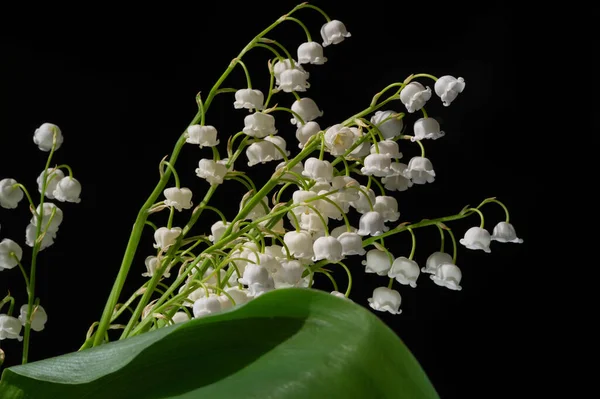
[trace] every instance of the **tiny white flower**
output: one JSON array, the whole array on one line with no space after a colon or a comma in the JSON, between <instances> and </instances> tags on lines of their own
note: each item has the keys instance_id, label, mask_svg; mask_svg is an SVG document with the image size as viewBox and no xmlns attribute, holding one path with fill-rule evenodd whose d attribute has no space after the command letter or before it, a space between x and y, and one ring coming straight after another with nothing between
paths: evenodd
<instances>
[{"instance_id":1,"label":"tiny white flower","mask_svg":"<svg viewBox=\"0 0 600 399\"><path fill-rule=\"evenodd\" d=\"M291 110L299 115L302 120L305 124L323 115L323 111L319 110L318 105L311 99L306 97L295 101L291 106ZM294 117L289 121L298 127L302 126L302 122Z\"/></svg>"},{"instance_id":2,"label":"tiny white flower","mask_svg":"<svg viewBox=\"0 0 600 399\"><path fill-rule=\"evenodd\" d=\"M216 295L212 295L208 297L204 297L200 298L194 302L193 309L194 318L198 318L212 314L220 312L222 310L221 303Z\"/></svg>"},{"instance_id":3,"label":"tiny white flower","mask_svg":"<svg viewBox=\"0 0 600 399\"><path fill-rule=\"evenodd\" d=\"M6 209L12 209L16 208L19 202L23 199L24 195L23 191L18 187L14 187L17 183L17 181L11 178L6 178L1 180L0 181L0 206Z\"/></svg>"},{"instance_id":4,"label":"tiny white flower","mask_svg":"<svg viewBox=\"0 0 600 399\"><path fill-rule=\"evenodd\" d=\"M192 192L189 188L181 187L183 188L171 187L164 190L163 193L166 198L164 202L166 206L173 206L176 210L181 211L184 209L190 209L193 205L191 200L192 196Z\"/></svg>"},{"instance_id":5,"label":"tiny white flower","mask_svg":"<svg viewBox=\"0 0 600 399\"><path fill-rule=\"evenodd\" d=\"M320 31L323 41L323 48L332 44L337 44L341 43L344 39L351 36L344 24L338 20L331 20L322 26Z\"/></svg>"},{"instance_id":6,"label":"tiny white flower","mask_svg":"<svg viewBox=\"0 0 600 399\"><path fill-rule=\"evenodd\" d=\"M342 254L343 248L341 242L337 238L330 236L324 236L316 239L313 245L314 256L313 256L312 260L315 261L326 259L331 262L338 262L344 258Z\"/></svg>"},{"instance_id":7,"label":"tiny white flower","mask_svg":"<svg viewBox=\"0 0 600 399\"><path fill-rule=\"evenodd\" d=\"M439 78L434 85L434 89L436 93L441 99L444 106L449 106L464 89L465 85L464 79L462 77L456 78L450 75L446 75Z\"/></svg>"},{"instance_id":8,"label":"tiny white flower","mask_svg":"<svg viewBox=\"0 0 600 399\"><path fill-rule=\"evenodd\" d=\"M342 225L335 228L330 231L330 235L339 239L339 238L343 233L348 232L347 226L346 225ZM350 230L351 228L350 232L355 233L356 233L357 229L351 225Z\"/></svg>"},{"instance_id":9,"label":"tiny white flower","mask_svg":"<svg viewBox=\"0 0 600 399\"><path fill-rule=\"evenodd\" d=\"M370 153L373 154L380 153L378 154L383 154L395 159L400 159L404 156L399 150L398 142L390 139L385 139L387 140L377 142L377 147L373 144L370 148ZM379 152L376 150L379 149Z\"/></svg>"},{"instance_id":10,"label":"tiny white flower","mask_svg":"<svg viewBox=\"0 0 600 399\"><path fill-rule=\"evenodd\" d=\"M182 311L177 311L172 317L172 322L175 324L179 324L187 321L191 319L190 318L186 312Z\"/></svg>"},{"instance_id":11,"label":"tiny white flower","mask_svg":"<svg viewBox=\"0 0 600 399\"><path fill-rule=\"evenodd\" d=\"M432 93L430 87L425 87L421 84L417 82L411 82L403 88L400 94L400 98L401 102L405 105L409 113L413 113L416 111L420 110L431 97Z\"/></svg>"},{"instance_id":12,"label":"tiny white flower","mask_svg":"<svg viewBox=\"0 0 600 399\"><path fill-rule=\"evenodd\" d=\"M283 238L284 242L287 246L292 256L299 259L303 258L308 259L314 257L313 246L313 241L311 236L309 232L305 231L289 231L285 233Z\"/></svg>"},{"instance_id":13,"label":"tiny white flower","mask_svg":"<svg viewBox=\"0 0 600 399\"><path fill-rule=\"evenodd\" d=\"M29 247L33 247L35 243L37 231L37 226L31 222L26 228L25 241ZM40 246L40 251L41 251L50 246L54 243L54 239L56 238L57 230L52 231L48 231L45 233Z\"/></svg>"},{"instance_id":14,"label":"tiny white flower","mask_svg":"<svg viewBox=\"0 0 600 399\"><path fill-rule=\"evenodd\" d=\"M295 205L302 204L313 198L317 195L314 191L301 190L297 190L292 193L292 203ZM304 205L299 205L301 206L296 206L292 208L292 212L297 216L303 213L314 212L310 208ZM313 206L315 201L310 201L313 202Z\"/></svg>"},{"instance_id":15,"label":"tiny white flower","mask_svg":"<svg viewBox=\"0 0 600 399\"><path fill-rule=\"evenodd\" d=\"M322 220L317 214L312 211L309 213L302 213L300 216L300 228L306 230L313 235L313 239L315 239L315 235L316 233L319 237L324 235L324 232L327 225L324 225ZM324 217L324 222L327 224L330 220Z\"/></svg>"},{"instance_id":16,"label":"tiny white flower","mask_svg":"<svg viewBox=\"0 0 600 399\"><path fill-rule=\"evenodd\" d=\"M36 214L38 215L42 214L42 222L41 220L42 232L46 229L50 232L56 232L63 220L63 214L62 210L52 203L44 202L42 209L39 205L36 209ZM38 220L38 216L34 215L30 221L30 224L37 226ZM50 218L52 220L50 223Z\"/></svg>"},{"instance_id":17,"label":"tiny white flower","mask_svg":"<svg viewBox=\"0 0 600 399\"><path fill-rule=\"evenodd\" d=\"M335 176L332 180L331 187L335 190L340 190L335 197L337 201L343 203L339 205L348 205L349 207L351 201L358 201L360 197L358 188L360 187L360 183L352 177L343 175L341 176ZM347 212L348 208L344 211Z\"/></svg>"},{"instance_id":18,"label":"tiny white flower","mask_svg":"<svg viewBox=\"0 0 600 399\"><path fill-rule=\"evenodd\" d=\"M260 265L252 264L248 264L245 269L243 277L239 279L240 283L248 286L248 297L257 297L268 291L274 289L274 282L267 269Z\"/></svg>"},{"instance_id":19,"label":"tiny white flower","mask_svg":"<svg viewBox=\"0 0 600 399\"><path fill-rule=\"evenodd\" d=\"M302 149L311 137L316 135L321 130L319 124L313 121L310 121L301 126L297 128L296 133L296 137L299 142L298 147Z\"/></svg>"},{"instance_id":20,"label":"tiny white flower","mask_svg":"<svg viewBox=\"0 0 600 399\"><path fill-rule=\"evenodd\" d=\"M81 201L80 197L82 189L80 182L76 179L68 176L59 180L53 192L53 195L56 200L64 202L80 203Z\"/></svg>"},{"instance_id":21,"label":"tiny white flower","mask_svg":"<svg viewBox=\"0 0 600 399\"><path fill-rule=\"evenodd\" d=\"M363 214L372 210L370 206L375 204L376 198L375 192L372 189L362 185L360 187L361 190L357 190L359 195L359 199L354 201L350 201L350 205L356 209L359 213ZM368 197L364 195L367 193Z\"/></svg>"},{"instance_id":22,"label":"tiny white flower","mask_svg":"<svg viewBox=\"0 0 600 399\"><path fill-rule=\"evenodd\" d=\"M371 117L370 122L377 126L385 139L391 139L400 135L402 131L404 125L402 119L398 119L392 115L397 113L388 109L387 111L378 111Z\"/></svg>"},{"instance_id":23,"label":"tiny white flower","mask_svg":"<svg viewBox=\"0 0 600 399\"><path fill-rule=\"evenodd\" d=\"M401 297L399 292L395 290L390 289L386 287L379 287L374 290L371 298L367 298L371 308L378 311L388 312L392 314L399 314L403 311L399 309L401 304Z\"/></svg>"},{"instance_id":24,"label":"tiny white flower","mask_svg":"<svg viewBox=\"0 0 600 399\"><path fill-rule=\"evenodd\" d=\"M289 70L295 69L305 74L307 79L311 75L306 71L304 69L301 65L294 61L294 67L292 67L292 63L290 59L286 59L282 61L277 60L273 66L273 73L276 80L276 85L280 86L280 79L281 75L284 71Z\"/></svg>"},{"instance_id":25,"label":"tiny white flower","mask_svg":"<svg viewBox=\"0 0 600 399\"><path fill-rule=\"evenodd\" d=\"M427 139L431 139L435 140L444 136L445 132L440 130L440 125L437 120L433 118L427 117L429 118L421 118L416 121L413 127L414 135L411 139L413 142L418 140Z\"/></svg>"},{"instance_id":26,"label":"tiny white flower","mask_svg":"<svg viewBox=\"0 0 600 399\"><path fill-rule=\"evenodd\" d=\"M374 273L381 276L385 276L388 272L392 266L394 259L393 255L389 254L384 251L377 249L370 249L366 254L366 259L361 262L365 267L365 273Z\"/></svg>"},{"instance_id":27,"label":"tiny white flower","mask_svg":"<svg viewBox=\"0 0 600 399\"><path fill-rule=\"evenodd\" d=\"M309 157L311 158L306 159L304 165L304 169L302 175L310 178L316 180L323 180L329 182L333 179L333 167L329 161L325 160L320 160L314 157Z\"/></svg>"},{"instance_id":28,"label":"tiny white flower","mask_svg":"<svg viewBox=\"0 0 600 399\"><path fill-rule=\"evenodd\" d=\"M329 197L329 201L326 200L327 196L322 199L316 200L314 204L315 208L320 212L322 216L328 218L338 220L343 220L342 212L334 205L335 201ZM329 190L321 190L316 193L320 196L325 195L329 193Z\"/></svg>"},{"instance_id":29,"label":"tiny white flower","mask_svg":"<svg viewBox=\"0 0 600 399\"><path fill-rule=\"evenodd\" d=\"M418 184L433 183L436 175L430 160L426 158L418 156L414 156L410 161L406 169L402 172L404 177L411 180L414 184Z\"/></svg>"},{"instance_id":30,"label":"tiny white flower","mask_svg":"<svg viewBox=\"0 0 600 399\"><path fill-rule=\"evenodd\" d=\"M321 65L325 63L327 59L323 54L323 47L319 43L312 41L314 42L306 42L301 44L297 49L298 61L299 64L305 64L309 63L317 65Z\"/></svg>"},{"instance_id":31,"label":"tiny white flower","mask_svg":"<svg viewBox=\"0 0 600 399\"><path fill-rule=\"evenodd\" d=\"M505 222L499 222L494 228L492 233L491 240L504 243L523 243L523 239L518 238L515 230L512 224Z\"/></svg>"},{"instance_id":32,"label":"tiny white flower","mask_svg":"<svg viewBox=\"0 0 600 399\"><path fill-rule=\"evenodd\" d=\"M342 155L353 145L356 140L357 136L356 128L352 129L341 124L337 124L328 128L325 133L324 136L325 143L330 153L334 156Z\"/></svg>"},{"instance_id":33,"label":"tiny white flower","mask_svg":"<svg viewBox=\"0 0 600 399\"><path fill-rule=\"evenodd\" d=\"M17 318L4 314L0 314L0 340L9 339L17 339L20 343L23 339L23 337L19 335L21 331L22 325Z\"/></svg>"},{"instance_id":34,"label":"tiny white flower","mask_svg":"<svg viewBox=\"0 0 600 399\"><path fill-rule=\"evenodd\" d=\"M341 243L343 248L342 253L343 256L358 255L364 255L366 252L362 245L362 237L355 232L347 232L347 231L340 234L337 238Z\"/></svg>"},{"instance_id":35,"label":"tiny white flower","mask_svg":"<svg viewBox=\"0 0 600 399\"><path fill-rule=\"evenodd\" d=\"M53 124L49 123L45 123L35 130L33 140L36 145L38 145L39 149L46 152L50 151L52 149L53 143L54 138L56 137L56 145L54 149L58 150L62 144L64 139L61 131L59 127Z\"/></svg>"},{"instance_id":36,"label":"tiny white flower","mask_svg":"<svg viewBox=\"0 0 600 399\"><path fill-rule=\"evenodd\" d=\"M453 262L452 256L447 253L438 251L433 253L428 257L426 262L426 266L420 270L424 273L435 274L440 265L445 263L452 264Z\"/></svg>"},{"instance_id":37,"label":"tiny white flower","mask_svg":"<svg viewBox=\"0 0 600 399\"><path fill-rule=\"evenodd\" d=\"M281 156L273 143L269 141L260 141L252 143L246 150L246 155L248 159L248 166L253 166L260 163L264 164L264 163L276 160L281 159L278 155Z\"/></svg>"},{"instance_id":38,"label":"tiny white flower","mask_svg":"<svg viewBox=\"0 0 600 399\"><path fill-rule=\"evenodd\" d=\"M281 263L281 268L277 272L273 274L273 278L276 289L294 287L300 287L304 286L304 280L301 276L306 268L299 260L289 260Z\"/></svg>"},{"instance_id":39,"label":"tiny white flower","mask_svg":"<svg viewBox=\"0 0 600 399\"><path fill-rule=\"evenodd\" d=\"M298 175L301 175L304 168L303 164L302 162L298 162L291 169L287 169L291 172L293 172ZM286 172L282 175L281 175L280 179L297 180L297 178L294 174L287 172ZM275 171L279 170L287 166L287 162L281 162L276 166ZM277 184L284 184L287 182L279 180Z\"/></svg>"},{"instance_id":40,"label":"tiny white flower","mask_svg":"<svg viewBox=\"0 0 600 399\"><path fill-rule=\"evenodd\" d=\"M303 92L310 88L310 84L307 80L309 76L307 73L297 68L292 69L288 69L281 72L279 79L280 79L278 89L287 92Z\"/></svg>"},{"instance_id":41,"label":"tiny white flower","mask_svg":"<svg viewBox=\"0 0 600 399\"><path fill-rule=\"evenodd\" d=\"M241 108L261 110L264 108L264 94L259 90L247 88L238 90L235 94L235 98L234 107L236 109L241 109Z\"/></svg>"},{"instance_id":42,"label":"tiny white flower","mask_svg":"<svg viewBox=\"0 0 600 399\"><path fill-rule=\"evenodd\" d=\"M148 256L145 260L145 264L147 271L143 273L142 274L143 277L153 277L156 271L161 265L158 258L155 256ZM166 279L170 277L170 273L168 269L164 271L163 275Z\"/></svg>"},{"instance_id":43,"label":"tiny white flower","mask_svg":"<svg viewBox=\"0 0 600 399\"><path fill-rule=\"evenodd\" d=\"M4 238L0 243L0 271L4 269L11 269L15 267L22 258L22 250L20 246L14 241L10 239Z\"/></svg>"},{"instance_id":44,"label":"tiny white flower","mask_svg":"<svg viewBox=\"0 0 600 399\"><path fill-rule=\"evenodd\" d=\"M197 124L187 127L187 134L186 143L195 144L200 146L200 148L207 147L211 147L215 146L219 144L219 140L217 138L217 131L215 127L210 125L206 125L202 126Z\"/></svg>"},{"instance_id":45,"label":"tiny white flower","mask_svg":"<svg viewBox=\"0 0 600 399\"><path fill-rule=\"evenodd\" d=\"M390 169L392 159L389 155L383 154L373 153L366 156L364 160L364 165L361 169L361 173L366 176L371 175L379 177L384 177L389 175L393 172Z\"/></svg>"},{"instance_id":46,"label":"tiny white flower","mask_svg":"<svg viewBox=\"0 0 600 399\"><path fill-rule=\"evenodd\" d=\"M215 184L222 184L224 178L227 173L227 167L210 159L200 159L198 168L196 168L195 172L197 176L206 180L212 185Z\"/></svg>"},{"instance_id":47,"label":"tiny white flower","mask_svg":"<svg viewBox=\"0 0 600 399\"><path fill-rule=\"evenodd\" d=\"M220 240L227 229L229 227L230 223L224 222L220 220L216 222L211 226L211 232L212 234L208 236L209 240L214 243Z\"/></svg>"},{"instance_id":48,"label":"tiny white flower","mask_svg":"<svg viewBox=\"0 0 600 399\"><path fill-rule=\"evenodd\" d=\"M472 227L465 232L464 238L460 239L460 243L466 247L470 249L477 250L482 250L487 253L491 252L490 248L491 238L490 233L485 229L478 227Z\"/></svg>"},{"instance_id":49,"label":"tiny white flower","mask_svg":"<svg viewBox=\"0 0 600 399\"><path fill-rule=\"evenodd\" d=\"M37 307L33 307L33 316L31 319L31 329L37 332L43 331L48 318L47 314L45 310L41 305L37 305ZM25 326L27 319L28 305L22 305L20 309L20 314L18 318L22 326Z\"/></svg>"},{"instance_id":50,"label":"tiny white flower","mask_svg":"<svg viewBox=\"0 0 600 399\"><path fill-rule=\"evenodd\" d=\"M46 173L46 185L45 196L49 199L54 199L54 192L60 180L62 180L65 176L62 170L49 168ZM43 182L43 178L44 172L42 172L36 180L38 187L38 192L42 194Z\"/></svg>"},{"instance_id":51,"label":"tiny white flower","mask_svg":"<svg viewBox=\"0 0 600 399\"><path fill-rule=\"evenodd\" d=\"M392 162L390 165L391 174L382 178L381 181L383 183L386 190L395 191L404 191L413 186L413 182L408 178L404 177L404 171L407 169L408 165L398 162Z\"/></svg>"},{"instance_id":52,"label":"tiny white flower","mask_svg":"<svg viewBox=\"0 0 600 399\"><path fill-rule=\"evenodd\" d=\"M359 222L359 229L357 233L362 236L370 235L373 236L379 236L390 229L384 224L384 219L380 212L374 211L370 211L361 215Z\"/></svg>"},{"instance_id":53,"label":"tiny white flower","mask_svg":"<svg viewBox=\"0 0 600 399\"><path fill-rule=\"evenodd\" d=\"M462 273L460 269L455 265L451 263L444 263L439 266L435 274L430 276L430 277L437 285L445 287L450 289L459 291L463 288L459 285L462 278Z\"/></svg>"},{"instance_id":54,"label":"tiny white flower","mask_svg":"<svg viewBox=\"0 0 600 399\"><path fill-rule=\"evenodd\" d=\"M179 236L181 235L182 229L178 227L174 227L170 229L166 227L161 227L156 230L154 234L155 244L153 244L154 248L159 248L162 250L166 250L169 246L173 245Z\"/></svg>"},{"instance_id":55,"label":"tiny white flower","mask_svg":"<svg viewBox=\"0 0 600 399\"><path fill-rule=\"evenodd\" d=\"M247 303L250 299L246 290L238 287L228 287L223 290L230 296L223 294L218 296L218 300L220 301L221 305L221 309L224 310ZM232 298L235 303L232 302Z\"/></svg>"},{"instance_id":56,"label":"tiny white flower","mask_svg":"<svg viewBox=\"0 0 600 399\"><path fill-rule=\"evenodd\" d=\"M284 138L280 136L267 136L263 140L270 142L274 145L275 149L273 160L279 160L284 159L284 153L286 157L290 155L290 151L286 151L287 144Z\"/></svg>"},{"instance_id":57,"label":"tiny white flower","mask_svg":"<svg viewBox=\"0 0 600 399\"><path fill-rule=\"evenodd\" d=\"M411 260L405 257L399 257L394 260L391 268L388 272L388 276L391 278L395 278L400 284L405 285L409 285L413 288L417 287L416 281L420 273L419 265L413 260Z\"/></svg>"},{"instance_id":58,"label":"tiny white flower","mask_svg":"<svg viewBox=\"0 0 600 399\"><path fill-rule=\"evenodd\" d=\"M398 220L401 214L398 211L398 205L397 201L394 197L388 196L377 196L375 200L374 208L373 210L380 213L383 217L385 222L394 222Z\"/></svg>"},{"instance_id":59,"label":"tiny white flower","mask_svg":"<svg viewBox=\"0 0 600 399\"><path fill-rule=\"evenodd\" d=\"M277 130L275 127L275 118L271 115L260 112L256 112L248 115L244 118L244 125L243 132L249 136L257 138L263 138L267 136L276 134Z\"/></svg>"}]
</instances>

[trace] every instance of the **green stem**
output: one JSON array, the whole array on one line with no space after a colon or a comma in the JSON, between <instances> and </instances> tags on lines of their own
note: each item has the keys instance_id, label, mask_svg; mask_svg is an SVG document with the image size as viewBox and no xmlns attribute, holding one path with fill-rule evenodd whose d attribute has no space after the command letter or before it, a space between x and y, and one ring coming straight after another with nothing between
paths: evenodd
<instances>
[{"instance_id":1,"label":"green stem","mask_svg":"<svg viewBox=\"0 0 600 399\"><path fill-rule=\"evenodd\" d=\"M73 172L70 166L66 164L57 165L55 169L60 169L62 168L67 169L70 178L73 178Z\"/></svg>"},{"instance_id":2,"label":"green stem","mask_svg":"<svg viewBox=\"0 0 600 399\"><path fill-rule=\"evenodd\" d=\"M278 51L273 48L273 47L263 43L257 43L256 42L255 47L259 47L268 49L269 50L276 56L279 61L283 62L284 60L284 59Z\"/></svg>"},{"instance_id":3,"label":"green stem","mask_svg":"<svg viewBox=\"0 0 600 399\"><path fill-rule=\"evenodd\" d=\"M436 225L438 228L440 233L441 241L440 252L444 252L445 246L445 236L444 231L440 225L441 224L436 224Z\"/></svg>"},{"instance_id":4,"label":"green stem","mask_svg":"<svg viewBox=\"0 0 600 399\"><path fill-rule=\"evenodd\" d=\"M426 77L431 79L437 82L438 78L430 74L423 73L419 73L419 74L412 75L409 79L409 81L420 77ZM407 81L406 83L408 83Z\"/></svg>"},{"instance_id":5,"label":"green stem","mask_svg":"<svg viewBox=\"0 0 600 399\"><path fill-rule=\"evenodd\" d=\"M321 9L318 7L311 4L309 4L305 2L305 3L300 4L298 7L298 9L303 8L309 8L313 9L317 11L323 15L327 22L330 22L331 20L329 16Z\"/></svg>"},{"instance_id":6,"label":"green stem","mask_svg":"<svg viewBox=\"0 0 600 399\"><path fill-rule=\"evenodd\" d=\"M337 283L331 274L327 271L323 269L321 269L316 271L316 272L321 273L327 276L332 283L334 291L338 291L339 289Z\"/></svg>"},{"instance_id":7,"label":"green stem","mask_svg":"<svg viewBox=\"0 0 600 399\"><path fill-rule=\"evenodd\" d=\"M480 217L481 220L480 227L482 230L484 227L484 216L482 212L479 209L475 208L470 208L466 211L473 211L478 213Z\"/></svg>"},{"instance_id":8,"label":"green stem","mask_svg":"<svg viewBox=\"0 0 600 399\"><path fill-rule=\"evenodd\" d=\"M508 223L510 222L510 217L508 208L501 202L498 200L494 198L490 198L485 201L486 203L490 203L492 202L496 203L502 207L505 213L506 219L505 217L505 222Z\"/></svg>"},{"instance_id":9,"label":"green stem","mask_svg":"<svg viewBox=\"0 0 600 399\"><path fill-rule=\"evenodd\" d=\"M349 297L351 291L352 285L352 275L348 267L342 262L335 262L338 264L342 266L345 270L347 274L348 278L348 286L346 291L345 294L346 297Z\"/></svg>"},{"instance_id":10,"label":"green stem","mask_svg":"<svg viewBox=\"0 0 600 399\"><path fill-rule=\"evenodd\" d=\"M269 111L285 111L290 113L299 121L304 125L304 121L302 117L297 113L288 108L282 107L277 107L273 108Z\"/></svg>"},{"instance_id":11,"label":"green stem","mask_svg":"<svg viewBox=\"0 0 600 399\"><path fill-rule=\"evenodd\" d=\"M34 211L36 207L33 202L32 198L29 193L25 186L20 183L17 183L12 186L14 188L19 188L23 191L27 198L29 202L30 206Z\"/></svg>"},{"instance_id":12,"label":"green stem","mask_svg":"<svg viewBox=\"0 0 600 399\"><path fill-rule=\"evenodd\" d=\"M412 232L412 228L408 227L407 230L410 232L412 240L412 245L410 254L408 259L411 260L413 259L415 253L416 247L416 237L413 231Z\"/></svg>"},{"instance_id":13,"label":"green stem","mask_svg":"<svg viewBox=\"0 0 600 399\"><path fill-rule=\"evenodd\" d=\"M392 289L392 286L395 279L394 278L390 278L388 284L387 288L390 289Z\"/></svg>"},{"instance_id":14,"label":"green stem","mask_svg":"<svg viewBox=\"0 0 600 399\"><path fill-rule=\"evenodd\" d=\"M451 238L453 246L453 264L456 264L457 254L457 245L455 237L452 231L452 230L449 229L447 230Z\"/></svg>"},{"instance_id":15,"label":"green stem","mask_svg":"<svg viewBox=\"0 0 600 399\"><path fill-rule=\"evenodd\" d=\"M10 255L12 257L16 260L19 267L21 271L25 281L28 292L29 290L30 283L26 272L22 264L14 252L11 252Z\"/></svg>"},{"instance_id":16,"label":"green stem","mask_svg":"<svg viewBox=\"0 0 600 399\"><path fill-rule=\"evenodd\" d=\"M428 115L425 109L425 107L422 107L421 110L422 113L424 118L428 118Z\"/></svg>"},{"instance_id":17,"label":"green stem","mask_svg":"<svg viewBox=\"0 0 600 399\"><path fill-rule=\"evenodd\" d=\"M375 183L375 185L377 185L380 191L382 196L386 196L386 193L384 188L381 184L376 178L371 175L369 175L369 181L371 181Z\"/></svg>"},{"instance_id":18,"label":"green stem","mask_svg":"<svg viewBox=\"0 0 600 399\"><path fill-rule=\"evenodd\" d=\"M248 89L252 89L251 79L250 74L245 64L241 59L237 58L233 61L235 61L235 63L240 65L243 69L246 77Z\"/></svg>"},{"instance_id":19,"label":"green stem","mask_svg":"<svg viewBox=\"0 0 600 399\"><path fill-rule=\"evenodd\" d=\"M274 40L266 38L263 38L259 39L259 42L270 44L274 44L282 50L286 55L290 61L291 68L294 69L295 67L295 62L291 54L282 44Z\"/></svg>"},{"instance_id":20,"label":"green stem","mask_svg":"<svg viewBox=\"0 0 600 399\"><path fill-rule=\"evenodd\" d=\"M305 33L307 38L307 42L312 42L312 38L311 37L310 32L304 23L303 24L300 20L293 17L286 17L285 19L287 20L296 22L297 24L301 26Z\"/></svg>"}]
</instances>

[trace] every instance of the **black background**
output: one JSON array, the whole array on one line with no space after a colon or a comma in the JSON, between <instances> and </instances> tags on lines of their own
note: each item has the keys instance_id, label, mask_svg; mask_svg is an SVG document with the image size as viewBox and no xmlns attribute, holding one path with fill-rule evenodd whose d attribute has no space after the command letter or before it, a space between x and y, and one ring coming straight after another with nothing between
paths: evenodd
<instances>
[{"instance_id":1,"label":"black background","mask_svg":"<svg viewBox=\"0 0 600 399\"><path fill-rule=\"evenodd\" d=\"M2 31L0 74L0 178L13 177L36 192L35 181L46 159L31 141L34 129L44 122L56 123L66 139L56 156L56 163L68 163L83 185L82 204L59 204L65 215L55 244L40 255L37 293L50 316L44 332L32 334L31 360L43 359L79 349L89 325L99 317L115 276L136 214L157 181L157 166L197 111L194 97L199 90L206 94L233 57L257 33L295 5L295 2L203 3L199 12L176 6L148 6L135 12L118 9L71 10L71 14L22 19ZM529 140L521 134L523 116L514 110L513 96L519 88L516 78L519 61L515 51L513 11L503 6L450 3L432 6L375 0L359 8L323 1L315 2L333 18L343 21L353 36L342 43L325 49L329 61L324 66L308 66L312 86L307 93L326 113L318 121L322 127L332 125L367 107L372 96L386 85L418 72L465 77L466 89L448 109L434 96L427 106L429 115L440 120L446 137L424 143L437 174L436 182L397 194L403 221L415 221L457 213L466 204L476 205L485 197L496 196L511 209L511 220L525 243L521 245L493 243L491 255L459 248L458 264L464 273L461 293L437 287L423 275L416 290L401 285L402 315L376 314L400 336L423 366L442 398L494 397L517 392L520 372L526 368L530 335L520 322L531 306L524 289L530 231L528 216L531 188L525 178ZM246 112L233 109L231 93L217 98L206 119L219 129L221 140L240 129ZM24 244L24 229L30 217L24 203L16 210L0 209L0 238L10 237L24 246L26 263L31 251ZM211 151L185 147L177 166L184 184L193 189L197 201L209 185L194 176L196 162ZM20 275L16 269L0 272L0 294L10 290L20 306L27 298ZM388 281L362 273L356 262L354 300L364 305L373 288ZM296 46L305 39L299 26L289 22L268 35L286 45L294 55ZM256 88L267 89L266 51L256 50L247 57ZM143 258L152 252L151 233L145 232L126 291L130 292L142 282ZM232 181L216 193L213 203L234 215L242 190ZM437 230L418 230L416 260L421 264L439 246ZM322 17L316 12L305 10L298 14L319 42ZM387 241L397 257L410 252L410 236L401 235ZM502 208L492 204L484 206L488 230L503 218ZM9 366L21 359L18 343L2 341ZM475 217L450 224L458 236L480 222ZM294 137L286 115L277 115L280 135ZM234 72L224 86L241 88L245 83L241 69ZM198 223L198 231L206 232L215 220L211 214ZM419 151L415 144L402 147L406 161ZM292 96L280 94L273 99L282 106L291 106ZM257 168L257 182L264 181L266 172L275 165ZM390 109L403 111L400 101L392 103ZM407 117L409 129L416 116Z\"/></svg>"}]
</instances>

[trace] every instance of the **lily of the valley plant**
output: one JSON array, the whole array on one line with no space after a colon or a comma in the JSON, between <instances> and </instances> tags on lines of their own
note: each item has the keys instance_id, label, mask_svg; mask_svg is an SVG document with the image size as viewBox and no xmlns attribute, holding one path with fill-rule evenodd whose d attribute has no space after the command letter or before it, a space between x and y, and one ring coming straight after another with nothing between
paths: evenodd
<instances>
[{"instance_id":1,"label":"lily of the valley plant","mask_svg":"<svg viewBox=\"0 0 600 399\"><path fill-rule=\"evenodd\" d=\"M319 73L318 66L327 62L326 47L341 44L351 36L343 22L331 18L319 8L304 2L263 30L238 54L206 95L197 94L198 112L179 137L170 156L160 161L160 178L136 217L119 271L101 317L89 328L82 350L116 339L123 339L194 318L201 318L247 303L269 291L297 287L324 289L341 298L352 298L352 281L367 272L381 276L381 286L375 288L367 304L376 311L400 314L402 293L423 284L436 284L443 289L460 291L462 274L457 258L457 241L470 250L490 252L490 242L520 243L505 206L495 198L484 199L477 207L466 207L456 214L414 222L401 220L398 201L402 192L435 182L435 161L427 158L427 142L445 136L438 121L426 112L428 102L439 101L449 107L465 89L464 78L416 73L382 88L357 114L337 116L337 123L325 127L318 122L324 111L310 97L310 73ZM27 363L32 332L42 331L48 318L43 299L36 296L36 259L59 238L59 228L64 219L61 207L64 202L79 203L82 189L74 171L66 164L56 165L52 159L63 143L63 131L53 123L45 123L33 132L33 141L48 157L33 189L11 178L0 179L0 205L7 209L28 205L32 219L23 221L23 237L7 237L0 240L0 271L21 273L27 289L28 303L16 304L10 293L0 303L0 340L15 339L23 342L22 363ZM232 118L239 118L239 132L231 134L205 122L215 96L230 96ZM246 192L239 200L239 211L232 219L225 216L223 210L211 203L211 198L222 185L242 185ZM263 51L270 56L262 73L270 74L270 87L255 88L243 58L251 51ZM420 265L414 260L419 229L440 229L440 249ZM306 41L290 50L272 38L277 26L292 22L305 32ZM241 163L250 166L267 163L273 166L272 176L263 186L257 186L249 173L238 170ZM177 169L177 160L184 145L197 148L197 167L194 171ZM325 20L317 40L299 18L302 11L318 12ZM397 235L408 235L413 242L410 253L392 253L385 243ZM221 219L200 235L189 234L205 211L217 214ZM458 241L450 227L454 220L474 217L473 224ZM507 216L492 227L483 213L487 206L501 206ZM206 191L196 193L180 183L182 175L206 181ZM225 86L230 73L238 69L246 74L246 86L233 88ZM125 281L131 273L145 276L145 284L132 292L124 292ZM313 287L315 273L329 277L330 286ZM339 267L348 274L342 287L330 272ZM154 229L154 243L140 243L143 229ZM189 214L188 223L174 225L174 213ZM363 270L355 270L345 262L355 257L362 260ZM407 160L401 152L412 146L421 153ZM168 213L167 224L158 224L153 219L158 213ZM140 251L147 256L144 264L133 264L134 255ZM220 142L226 143L226 152L217 148Z\"/></svg>"}]
</instances>

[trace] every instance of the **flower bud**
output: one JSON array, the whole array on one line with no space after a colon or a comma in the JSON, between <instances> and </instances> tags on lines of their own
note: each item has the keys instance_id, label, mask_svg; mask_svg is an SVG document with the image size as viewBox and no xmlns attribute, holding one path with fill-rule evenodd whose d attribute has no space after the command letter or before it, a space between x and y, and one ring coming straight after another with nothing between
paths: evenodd
<instances>
[{"instance_id":1,"label":"flower bud","mask_svg":"<svg viewBox=\"0 0 600 399\"><path fill-rule=\"evenodd\" d=\"M38 146L40 150L47 152L51 150L53 146L54 139L56 139L56 142L54 150L58 150L64 141L61 131L58 126L50 123L45 123L35 130L33 139L34 143Z\"/></svg>"}]
</instances>

